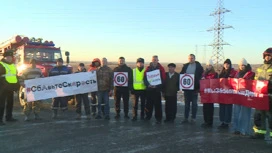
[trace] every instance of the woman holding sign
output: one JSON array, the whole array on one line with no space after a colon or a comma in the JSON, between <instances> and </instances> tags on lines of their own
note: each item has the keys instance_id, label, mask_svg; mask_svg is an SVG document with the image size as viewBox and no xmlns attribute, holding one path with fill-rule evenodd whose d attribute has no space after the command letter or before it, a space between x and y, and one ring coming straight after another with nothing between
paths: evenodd
<instances>
[{"instance_id":1,"label":"woman holding sign","mask_svg":"<svg viewBox=\"0 0 272 153\"><path fill-rule=\"evenodd\" d=\"M212 102L210 103L203 103L203 112L204 122L201 126L204 128L208 128L212 127L213 123L214 107L214 103ZM205 79L214 79L218 78L218 73L215 72L213 65L213 61L212 60L208 60L210 61L206 64L206 68L205 70L202 78Z\"/></svg>"},{"instance_id":2,"label":"woman holding sign","mask_svg":"<svg viewBox=\"0 0 272 153\"><path fill-rule=\"evenodd\" d=\"M250 107L242 106L243 105L234 104L234 108L233 106L234 112L233 122L234 132L235 130L234 134L241 135L251 135L252 133L250 121L251 119L251 109ZM239 69L235 77L236 78L241 78L249 80L253 80L255 76L255 73L251 71L251 67L244 58L238 63Z\"/></svg>"},{"instance_id":3,"label":"woman holding sign","mask_svg":"<svg viewBox=\"0 0 272 153\"><path fill-rule=\"evenodd\" d=\"M219 109L219 115L221 123L221 125L217 128L222 129L228 128L230 123L231 123L232 113L232 109L233 105L231 104L220 104ZM232 64L230 59L226 59L224 62L224 66L220 74L219 73L219 78L234 78L236 74L236 71L232 68Z\"/></svg>"}]
</instances>

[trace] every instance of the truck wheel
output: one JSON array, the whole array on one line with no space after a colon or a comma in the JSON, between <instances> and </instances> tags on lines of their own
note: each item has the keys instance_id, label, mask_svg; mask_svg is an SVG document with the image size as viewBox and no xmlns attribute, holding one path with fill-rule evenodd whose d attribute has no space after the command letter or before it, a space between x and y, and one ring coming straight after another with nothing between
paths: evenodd
<instances>
[{"instance_id":1,"label":"truck wheel","mask_svg":"<svg viewBox=\"0 0 272 153\"><path fill-rule=\"evenodd\" d=\"M18 93L18 98L20 103L20 106L23 107L25 105L25 98L24 97L22 97L23 91L24 88L21 86ZM23 95L26 96L26 95ZM24 94L25 94L25 93Z\"/></svg>"}]
</instances>

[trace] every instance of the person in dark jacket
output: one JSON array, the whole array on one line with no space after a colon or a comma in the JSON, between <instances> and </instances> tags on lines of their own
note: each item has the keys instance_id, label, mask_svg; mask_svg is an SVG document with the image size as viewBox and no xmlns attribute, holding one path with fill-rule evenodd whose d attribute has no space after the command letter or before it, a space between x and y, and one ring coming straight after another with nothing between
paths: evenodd
<instances>
[{"instance_id":1,"label":"person in dark jacket","mask_svg":"<svg viewBox=\"0 0 272 153\"><path fill-rule=\"evenodd\" d=\"M5 51L3 55L4 58L0 61L0 107L0 126L3 125L5 125L3 121L4 112L6 112L6 116L6 121L9 122L17 121L17 119L13 118L13 113L12 115L13 110L14 96L13 98L14 91L16 91L18 90L20 85L19 82L16 68L12 61L13 53L13 51Z\"/></svg>"},{"instance_id":2,"label":"person in dark jacket","mask_svg":"<svg viewBox=\"0 0 272 153\"><path fill-rule=\"evenodd\" d=\"M56 97L54 99L53 97L52 106L53 113L52 118L55 119L57 118L57 113L59 108L63 111L67 110L68 108L67 106L68 102L68 98L66 97ZM56 66L50 70L49 75L50 76L55 76L62 75L71 74L71 70L66 66L63 65L63 60L64 59L60 58L58 59L57 60L57 66Z\"/></svg>"},{"instance_id":3,"label":"person in dark jacket","mask_svg":"<svg viewBox=\"0 0 272 153\"><path fill-rule=\"evenodd\" d=\"M158 61L159 61L157 54L152 57L152 61L150 64L146 69L145 73L144 74L144 82L147 88L146 91L147 97L146 95L147 100L146 105L146 116L145 120L147 121L151 119L153 111L153 107L155 107L155 113L156 123L159 124L161 123L162 117L162 111L161 94L165 80L166 76L165 75L165 71L164 69ZM157 70L159 70L160 77L161 83L156 85L155 86L149 78L148 79L149 74L156 71Z\"/></svg>"},{"instance_id":4,"label":"person in dark jacket","mask_svg":"<svg viewBox=\"0 0 272 153\"><path fill-rule=\"evenodd\" d=\"M115 106L116 114L115 119L119 119L120 117L120 106L121 98L122 98L124 105L124 117L125 119L129 119L128 113L129 111L129 98L130 92L132 89L132 84L133 80L132 75L132 69L126 65L124 57L120 57L118 61L118 66L114 68L113 72L115 73L118 72L123 72L128 74L127 79L127 86L123 85L116 85L114 88L114 92ZM126 80L122 78L121 80L117 79L119 78L114 78L114 81L125 81Z\"/></svg>"},{"instance_id":5,"label":"person in dark jacket","mask_svg":"<svg viewBox=\"0 0 272 153\"><path fill-rule=\"evenodd\" d=\"M77 120L81 119L81 106L82 102L83 102L85 110L85 112L87 119L90 119L90 106L89 102L88 93L84 93L82 94L78 94L74 97L76 97L76 111L77 115L76 119L79 119ZM80 63L78 66L78 71L74 73L86 72L86 67L85 69L84 63Z\"/></svg>"},{"instance_id":6,"label":"person in dark jacket","mask_svg":"<svg viewBox=\"0 0 272 153\"><path fill-rule=\"evenodd\" d=\"M179 90L179 76L180 76L176 71L175 73L176 64L172 63L171 63L169 64L168 65L168 72L166 72L166 78L164 86L163 95L165 99L165 109L166 119L163 121L166 123L173 123L176 117L177 107L177 93Z\"/></svg>"},{"instance_id":7,"label":"person in dark jacket","mask_svg":"<svg viewBox=\"0 0 272 153\"><path fill-rule=\"evenodd\" d=\"M231 123L232 115L232 109L233 105L231 104L219 104L219 115L221 123L221 125L217 128L222 129L228 128L230 123ZM236 74L236 71L232 68L232 64L230 59L227 59L224 61L224 65L222 70L219 75L219 78L234 78Z\"/></svg>"},{"instance_id":8,"label":"person in dark jacket","mask_svg":"<svg viewBox=\"0 0 272 153\"><path fill-rule=\"evenodd\" d=\"M202 76L204 70L200 63L197 61L195 61L195 56L194 54L190 54L188 57L189 62L183 65L182 69L180 73L181 74L194 74L194 89L192 90L182 90L184 91L185 105L185 109L184 120L181 122L184 123L189 123L188 117L189 119L190 105L191 101L192 103L192 110L191 123L195 123L198 105L198 94L200 87L200 80Z\"/></svg>"},{"instance_id":9,"label":"person in dark jacket","mask_svg":"<svg viewBox=\"0 0 272 153\"><path fill-rule=\"evenodd\" d=\"M204 122L201 126L204 128L208 128L212 127L213 123L214 109L214 103L212 102L210 103L204 103L203 106L203 112ZM208 60L210 61L206 64L206 68L203 74L203 79L214 79L218 78L218 74L215 71L213 66L213 62L212 60Z\"/></svg>"}]
</instances>

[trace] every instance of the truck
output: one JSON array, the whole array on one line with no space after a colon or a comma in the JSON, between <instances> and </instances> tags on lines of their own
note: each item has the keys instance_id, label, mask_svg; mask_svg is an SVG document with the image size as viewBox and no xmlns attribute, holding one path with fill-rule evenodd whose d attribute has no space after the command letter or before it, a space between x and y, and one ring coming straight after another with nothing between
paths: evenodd
<instances>
[{"instance_id":1,"label":"truck","mask_svg":"<svg viewBox=\"0 0 272 153\"><path fill-rule=\"evenodd\" d=\"M2 56L4 52L8 50L12 50L14 54L13 60L15 65L16 65L18 73L18 76L21 76L23 71L29 66L30 59L36 59L37 63L36 62L37 68L40 68L45 78L46 77L48 76L50 70L56 65L56 61L58 58L62 58L62 52L60 48L61 47L55 47L55 45L53 41L44 40L41 38L29 38L26 36L20 35L16 35L1 43L0 44L0 56ZM69 59L70 53L67 51L65 51L66 61L68 68L72 70L72 66L69 65ZM20 87L19 92L19 100L21 105L24 105L24 99L20 98L24 89L23 87Z\"/></svg>"}]
</instances>

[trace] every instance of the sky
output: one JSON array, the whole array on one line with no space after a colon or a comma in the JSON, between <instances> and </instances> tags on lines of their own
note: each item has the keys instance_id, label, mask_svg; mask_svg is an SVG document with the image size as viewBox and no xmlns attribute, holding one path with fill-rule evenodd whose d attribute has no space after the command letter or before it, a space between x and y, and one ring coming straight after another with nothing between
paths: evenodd
<instances>
[{"instance_id":1,"label":"sky","mask_svg":"<svg viewBox=\"0 0 272 153\"><path fill-rule=\"evenodd\" d=\"M1 2L1 7L0 12L2 21L0 25L0 42L4 41L16 35L24 35L30 37L42 38L45 40L51 40L64 51L70 51L71 61L90 61L94 58L99 58L106 57L110 61L117 61L120 56L126 57L126 61L133 62L139 57L143 57L147 63L151 60L152 55L158 55L160 62L168 63L172 62L181 63L187 62L188 55L192 53L196 55L196 60L203 62L207 62L212 55L213 48L207 45L212 43L214 39L214 33L206 30L214 26L215 22L215 18L209 15L217 8L217 0L148 0L79 0L75 1L59 0L48 0L44 1L30 0L25 1L19 0L6 0ZM224 41L230 44L229 46L224 46L224 58L229 58L234 63L238 63L242 57L252 64L259 64L263 62L262 55L263 51L272 46L272 22L271 17L272 0L224 0L224 7L232 12L224 14L224 24L233 26L235 28L224 30Z\"/></svg>"}]
</instances>

